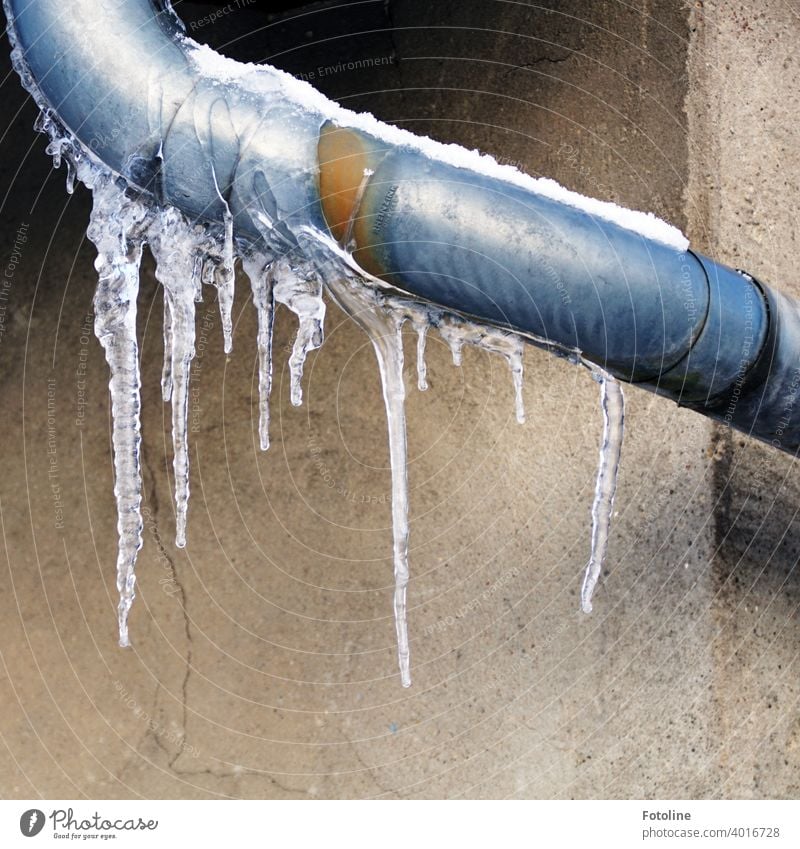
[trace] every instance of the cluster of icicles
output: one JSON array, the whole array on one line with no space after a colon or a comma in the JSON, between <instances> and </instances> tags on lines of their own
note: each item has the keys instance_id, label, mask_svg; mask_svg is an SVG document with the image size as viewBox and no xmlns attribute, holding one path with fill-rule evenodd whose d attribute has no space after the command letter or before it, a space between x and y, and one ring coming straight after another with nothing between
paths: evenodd
<instances>
[{"instance_id":1,"label":"cluster of icicles","mask_svg":"<svg viewBox=\"0 0 800 849\"><path fill-rule=\"evenodd\" d=\"M201 300L203 284L216 286L226 353L232 351L232 309L237 258L249 277L258 321L259 393L259 440L262 451L269 448L269 403L272 380L272 339L275 305L280 302L297 316L299 327L289 360L292 404L302 404L302 376L307 353L323 344L324 291L368 333L378 360L388 423L392 481L394 609L402 686L410 686L410 659L406 609L409 531L404 369L402 326L408 321L416 332L418 389L427 390L425 349L428 332L434 328L451 348L454 364L460 365L463 346L473 345L506 358L515 390L517 421L525 422L522 391L524 340L551 347L546 340L525 340L510 331L484 326L405 297L361 271L349 256L323 234L311 230L301 235L302 254L276 258L238 243L229 211L221 227L191 222L175 207L159 208L151 200L132 193L121 180L89 161L77 144L64 135L54 118L44 111L36 128L51 135L49 150L57 167L66 160L70 192L77 177L93 191L94 206L87 234L97 247L98 286L95 297L95 331L109 363L119 544L117 566L119 645L129 646L128 617L135 594L135 563L143 540L141 458L139 349L136 334L136 305L143 246L148 245L156 262L156 276L164 291L164 358L162 392L164 401L171 403L176 514L176 546L185 547L189 492L188 410L191 364L195 350L195 303ZM592 515L591 553L581 592L581 608L588 613L607 550L623 430L623 396L617 380L571 351L570 359L589 368L600 387L604 426Z\"/></svg>"}]
</instances>

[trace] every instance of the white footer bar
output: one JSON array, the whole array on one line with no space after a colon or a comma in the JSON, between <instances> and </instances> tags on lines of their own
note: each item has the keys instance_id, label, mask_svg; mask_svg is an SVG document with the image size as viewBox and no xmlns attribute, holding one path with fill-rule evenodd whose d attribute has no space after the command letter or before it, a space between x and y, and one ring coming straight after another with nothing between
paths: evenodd
<instances>
[{"instance_id":1,"label":"white footer bar","mask_svg":"<svg viewBox=\"0 0 800 849\"><path fill-rule=\"evenodd\" d=\"M605 801L351 801L28 801L0 801L0 847L75 844L110 845L116 847L164 847L219 846L225 849L244 847L323 847L327 849L423 849L440 846L489 849L586 846L592 849L635 847L800 847L800 801L693 801L689 802Z\"/></svg>"}]
</instances>

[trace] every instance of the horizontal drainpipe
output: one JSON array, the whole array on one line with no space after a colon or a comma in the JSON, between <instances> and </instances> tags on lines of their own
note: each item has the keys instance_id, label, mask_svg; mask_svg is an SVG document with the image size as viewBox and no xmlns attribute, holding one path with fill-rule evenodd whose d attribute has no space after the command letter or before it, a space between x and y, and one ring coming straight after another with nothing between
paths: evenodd
<instances>
[{"instance_id":1,"label":"horizontal drainpipe","mask_svg":"<svg viewBox=\"0 0 800 849\"><path fill-rule=\"evenodd\" d=\"M506 181L429 156L412 145L388 143L341 118L332 121L324 109L298 105L280 72L263 69L259 91L205 73L168 3L137 0L4 0L16 49L28 72L23 81L54 120L77 138L85 154L124 178L127 183L198 220L221 223L227 206L233 214L237 238L271 248L277 254L298 249L298 234L311 228L343 243L364 270L414 297L583 355L622 379L646 388L791 453L800 448L800 313L798 303L750 277L696 253L645 236L598 215Z\"/></svg>"}]
</instances>

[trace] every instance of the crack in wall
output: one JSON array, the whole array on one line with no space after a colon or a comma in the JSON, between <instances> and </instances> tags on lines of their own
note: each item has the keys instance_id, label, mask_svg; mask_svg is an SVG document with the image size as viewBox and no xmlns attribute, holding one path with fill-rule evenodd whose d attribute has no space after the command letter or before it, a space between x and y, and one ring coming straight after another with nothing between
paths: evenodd
<instances>
[{"instance_id":1,"label":"crack in wall","mask_svg":"<svg viewBox=\"0 0 800 849\"><path fill-rule=\"evenodd\" d=\"M169 566L171 573L171 579L177 590L183 621L183 629L186 640L185 668L181 684L181 738L176 751L172 756L167 767L174 771L175 763L185 750L188 734L188 686L193 660L192 637L187 602L187 593L179 577L175 562L164 545L158 528L160 509L155 476L149 466L143 444L141 453L143 474L146 472L150 479L149 501L152 505L151 511L153 522L151 533L156 543L159 554ZM158 740L159 747L164 748L162 742Z\"/></svg>"}]
</instances>

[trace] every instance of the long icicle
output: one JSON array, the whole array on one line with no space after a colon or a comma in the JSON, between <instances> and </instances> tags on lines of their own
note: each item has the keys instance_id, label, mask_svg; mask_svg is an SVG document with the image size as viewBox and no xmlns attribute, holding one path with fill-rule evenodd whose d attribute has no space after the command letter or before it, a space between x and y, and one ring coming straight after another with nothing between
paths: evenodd
<instances>
[{"instance_id":1,"label":"long icicle","mask_svg":"<svg viewBox=\"0 0 800 849\"><path fill-rule=\"evenodd\" d=\"M378 361L387 418L392 482L393 559L395 583L394 594L394 612L397 637L397 650L402 686L411 686L410 665L410 651L407 620L407 590L409 579L408 548L409 533L407 447L405 408L405 389L403 376L404 358L402 336L403 316L390 310L385 310L373 295L371 300L367 299L368 290L361 283L361 290L356 289L349 281L332 278L327 283L338 305L369 335Z\"/></svg>"},{"instance_id":2,"label":"long icicle","mask_svg":"<svg viewBox=\"0 0 800 849\"><path fill-rule=\"evenodd\" d=\"M115 493L118 515L117 587L119 594L118 612L119 646L129 647L128 618L135 595L135 565L142 542L143 523L141 510L142 484L140 461L141 439L141 388L138 345L136 334L137 300L144 231L149 212L146 207L125 197L124 192L110 179L101 179L94 188L94 206L87 234L97 247L98 256L95 262L99 280L94 299L96 335L104 349L111 374L109 387L112 401L112 440L114 457Z\"/></svg>"},{"instance_id":3,"label":"long icicle","mask_svg":"<svg viewBox=\"0 0 800 849\"><path fill-rule=\"evenodd\" d=\"M608 546L610 530L624 430L624 398L620 384L609 374L594 366L592 370L594 379L599 382L601 390L601 404L604 422L595 492L592 510L592 530L591 553L586 569L581 592L581 607L583 612L589 614L592 610L592 597L604 563Z\"/></svg>"},{"instance_id":4,"label":"long icicle","mask_svg":"<svg viewBox=\"0 0 800 849\"><path fill-rule=\"evenodd\" d=\"M411 683L410 670L410 652L407 621L407 588L409 580L408 549L409 530L408 517L408 488L407 443L405 412L405 391L403 375L404 358L403 353L402 322L390 315L385 323L389 325L383 335L373 334L371 338L380 368L384 401L387 415L392 483L393 555L395 583L394 606L399 668L403 687L409 687Z\"/></svg>"},{"instance_id":5,"label":"long icicle","mask_svg":"<svg viewBox=\"0 0 800 849\"><path fill-rule=\"evenodd\" d=\"M188 413L191 363L195 353L195 297L202 270L202 254L198 251L199 242L191 227L177 210L171 208L161 212L150 239L151 248L156 260L156 277L164 286L167 310L171 327L172 425L174 460L176 519L176 547L183 548L186 544L186 525L190 491L189 484Z\"/></svg>"}]
</instances>

